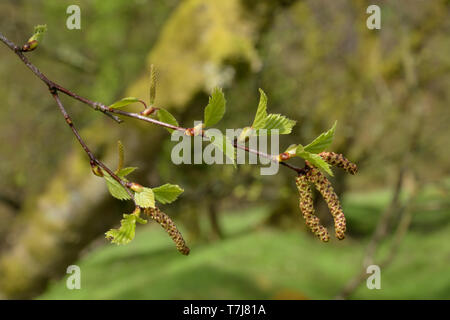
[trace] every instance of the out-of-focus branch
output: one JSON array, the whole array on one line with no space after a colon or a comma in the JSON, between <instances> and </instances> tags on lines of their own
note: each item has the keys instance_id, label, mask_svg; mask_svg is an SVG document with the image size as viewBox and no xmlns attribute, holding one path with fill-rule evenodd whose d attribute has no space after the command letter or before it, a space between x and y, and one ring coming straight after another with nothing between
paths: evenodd
<instances>
[{"instance_id":1,"label":"out-of-focus branch","mask_svg":"<svg viewBox=\"0 0 450 320\"><path fill-rule=\"evenodd\" d=\"M412 218L412 213L414 208L413 204L421 189L420 185L418 183L408 198L404 206L398 207L395 211L390 205L385 212L389 211L397 213L399 220L396 230L393 236L393 240L387 256L377 264L381 268L387 267L394 259L398 251L400 245L409 228ZM375 240L375 236L371 239L374 240L372 246L370 243L366 251L365 257L361 271L355 275L335 298L339 300L346 299L367 279L367 275L366 270L369 265L373 264L374 257L379 244L387 236L385 234ZM382 225L381 221L384 217L381 218L378 226ZM379 228L386 228L384 226Z\"/></svg>"},{"instance_id":2,"label":"out-of-focus branch","mask_svg":"<svg viewBox=\"0 0 450 320\"><path fill-rule=\"evenodd\" d=\"M5 204L9 207L15 210L19 210L21 207L21 203L12 198L7 195L3 194L0 193L0 202Z\"/></svg>"}]
</instances>

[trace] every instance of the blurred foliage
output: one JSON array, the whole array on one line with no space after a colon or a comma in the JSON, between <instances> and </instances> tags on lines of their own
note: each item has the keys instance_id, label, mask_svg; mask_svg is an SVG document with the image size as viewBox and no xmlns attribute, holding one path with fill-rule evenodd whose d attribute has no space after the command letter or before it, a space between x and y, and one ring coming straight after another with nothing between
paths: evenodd
<instances>
[{"instance_id":1,"label":"blurred foliage","mask_svg":"<svg viewBox=\"0 0 450 320\"><path fill-rule=\"evenodd\" d=\"M35 25L47 23L48 31L39 49L29 55L33 62L53 80L93 100L109 104L129 94L148 101L150 64L155 64L157 72L156 104L173 112L182 125L188 126L202 117L212 87L223 86L227 102L227 113L218 128L241 128L251 123L258 104L258 87L267 93L269 110L298 121L292 135L282 138L281 151L291 144L306 144L338 120L332 151L344 153L360 167L358 175L348 180L336 169L334 181L348 211L351 238L343 244L326 247L296 230L286 233L266 230L208 245L203 241L229 236L225 212L232 212L252 205L265 206L265 210L291 215L285 226L302 228L292 173L281 168L278 176L260 176L258 166L240 165L236 171L232 166L184 165L174 166L170 160L172 143L164 130L131 121L121 127L74 101L66 104L95 154L102 156L117 142L106 138L120 136L132 150L142 152L134 159L142 170L132 176L151 186L166 182L180 184L186 191L170 211L178 214L190 241L200 253L192 260L181 263L176 252L167 253L156 245L167 238L149 232L128 248L108 248L92 261L92 282L106 266L118 282L111 281L111 292L101 291L88 297L121 297L124 292L121 276L127 270L117 261L135 256L139 271L166 263L170 269L162 278L174 277L167 290L163 282L154 284L163 297L184 297L191 284L187 279L209 273L212 278L227 281L234 286L229 293L220 293L210 282L210 296L233 298L240 291L244 298L273 297L279 288L292 287L305 297L330 297L357 268L359 256L385 204L400 167L404 166L421 177L422 183L444 184L443 179L450 172L449 149L450 26L448 1L389 1L305 0L301 1L199 0L70 1L66 0L28 1L7 0L0 3L0 31L19 44L29 38ZM72 171L71 181L79 181L90 174L89 169L75 162L73 169L65 167L68 154L72 157L76 144L45 88L4 46L0 46L0 95L3 101L0 116L0 216L9 222L22 203L46 190L55 195L71 189L52 177L58 168ZM415 250L433 251L433 260L447 261L448 251L438 243L448 243L448 204L441 199L448 198L448 187L440 187L431 192L435 197L424 196L412 224L412 230L388 279L396 280L407 269L403 281L426 265L417 283L424 288L423 296L414 296L410 287L388 292L385 297L442 297L450 293L437 282L426 289L426 274L443 272L441 263L434 268ZM368 30L365 25L367 5L377 3L382 9L382 30ZM81 30L65 29L66 6L79 3L82 17ZM238 211L233 230L253 216L245 211ZM298 265L309 266L300 279L309 283L290 284L299 274ZM226 270L216 269L231 255L237 263ZM134 298L149 297L145 287L139 287ZM406 265L408 252L414 252L414 264ZM262 279L248 280L257 269ZM263 223L270 215L262 214L256 225ZM47 214L58 217L59 206ZM286 273L284 261L293 258ZM265 274L283 279L268 281ZM410 184L407 178L404 193L409 191ZM384 189L379 193L366 193L374 189ZM362 191L360 196L345 190ZM48 197L40 202L49 207ZM360 291L356 297L370 297ZM249 269L244 272L239 269L243 264ZM325 273L329 281L319 281ZM147 283L136 277L136 284ZM247 265L250 256L256 263ZM336 265L342 258L347 263Z\"/></svg>"},{"instance_id":2,"label":"blurred foliage","mask_svg":"<svg viewBox=\"0 0 450 320\"><path fill-rule=\"evenodd\" d=\"M266 227L261 229L260 224L269 213L268 208L259 207L224 213L223 225L226 239L218 243L193 246L190 258L185 259L173 251L172 245L161 236L163 232L155 226L145 226L139 229L137 239L127 247L107 247L95 249L78 262L83 273L81 290L66 290L65 279L53 283L48 291L38 299L332 299L351 276L358 271L360 259L364 251L367 240L335 242L326 245L296 230L284 231ZM433 233L425 236L420 229L410 233L402 243L398 257L392 266L382 270L382 290L368 290L364 284L351 297L357 299L443 299L450 298L448 264L450 249L448 241L449 224L438 226ZM384 193L353 193L344 208L351 218L359 219L358 225L373 229L377 220L365 219L370 216L364 208L371 207L376 214L381 212L389 200ZM430 186L421 196L421 201L442 198L436 186ZM418 207L416 213L426 213L428 223L432 222L433 216L444 216L449 220L450 212L443 213L433 209L424 211ZM390 241L383 244L380 256L385 256L390 245ZM423 218L416 214L412 223L423 223Z\"/></svg>"},{"instance_id":3,"label":"blurred foliage","mask_svg":"<svg viewBox=\"0 0 450 320\"><path fill-rule=\"evenodd\" d=\"M54 0L44 1L12 1L0 2L0 30L18 44L28 38L36 24L47 23L48 31L41 47L30 56L33 62L52 79L80 94L105 104L112 103L136 76L140 72L147 53L156 40L160 28L178 0L160 1L69 1ZM1 79L0 91L4 104L0 111L0 151L0 194L4 193L20 202L31 194L39 192L65 153L75 145L71 133L66 127L52 100L41 83L2 46L1 49L0 72L4 75ZM102 116L74 101L70 101L70 111L81 129ZM65 27L66 9L69 4L77 4L81 6L81 30L69 30Z\"/></svg>"},{"instance_id":4,"label":"blurred foliage","mask_svg":"<svg viewBox=\"0 0 450 320\"><path fill-rule=\"evenodd\" d=\"M248 62L253 70L258 70L260 63L257 53L254 48L253 41L254 26L245 16L239 0L222 1L218 0L188 0L176 10L161 34L159 39L148 58L148 65L154 64L158 71L158 87L162 94L158 94L157 103L163 106L180 107L185 105L200 91L205 89L210 90L216 86L226 86L234 74L223 63L228 60L242 60ZM148 73L129 90L135 96L147 96L148 88Z\"/></svg>"}]
</instances>

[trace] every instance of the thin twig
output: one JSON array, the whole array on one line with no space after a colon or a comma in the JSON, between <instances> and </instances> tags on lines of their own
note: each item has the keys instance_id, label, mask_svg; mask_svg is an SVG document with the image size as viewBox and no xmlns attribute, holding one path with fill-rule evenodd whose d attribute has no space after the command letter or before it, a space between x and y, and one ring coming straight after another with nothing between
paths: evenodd
<instances>
[{"instance_id":1,"label":"thin twig","mask_svg":"<svg viewBox=\"0 0 450 320\"><path fill-rule=\"evenodd\" d=\"M93 109L101 112L119 123L123 121L118 117L116 115L124 116L151 123L162 127L185 132L187 128L176 126L151 118L142 115L137 113L123 111L121 110L110 108L103 104L98 102L95 102L79 95L65 88L49 79L33 64L29 60L23 53L20 48L7 38L0 32L0 40L8 46L37 77L46 84L52 93L59 91L87 105ZM298 174L304 174L304 169L292 165L282 161L279 161L271 155L236 144L233 145L236 148L242 149L249 153L253 153L270 159L274 162L277 162L286 167L294 171ZM76 134L78 141L82 141L80 136ZM54 95L55 99L59 99L57 95ZM81 144L85 149L86 145ZM73 126L71 126L71 127L73 131Z\"/></svg>"},{"instance_id":2,"label":"thin twig","mask_svg":"<svg viewBox=\"0 0 450 320\"><path fill-rule=\"evenodd\" d=\"M20 48L8 39L0 32L0 40L8 46L22 61L36 76L48 86L50 90L55 89L68 95L75 99L80 101L89 106L95 110L99 110L98 106L99 104L83 97L82 97L59 85L47 78L35 65L31 63L28 59L22 52ZM106 111L101 109L100 110L119 123L123 121L117 117L110 114Z\"/></svg>"},{"instance_id":3,"label":"thin twig","mask_svg":"<svg viewBox=\"0 0 450 320\"><path fill-rule=\"evenodd\" d=\"M134 202L134 196L127 186L125 181L119 177L111 170L107 166L97 159L88 147L80 135L77 129L76 129L70 116L64 107L60 99L56 90L51 90L51 94L55 100L66 122L69 126L74 134L76 138L88 156L90 160L90 162L95 164L99 166L104 170L114 179L122 185L129 195Z\"/></svg>"}]
</instances>

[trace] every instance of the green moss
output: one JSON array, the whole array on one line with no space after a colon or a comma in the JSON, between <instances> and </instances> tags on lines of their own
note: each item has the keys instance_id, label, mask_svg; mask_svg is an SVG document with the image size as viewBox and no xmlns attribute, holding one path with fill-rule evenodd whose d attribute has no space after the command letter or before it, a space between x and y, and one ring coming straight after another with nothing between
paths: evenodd
<instances>
[{"instance_id":1,"label":"green moss","mask_svg":"<svg viewBox=\"0 0 450 320\"><path fill-rule=\"evenodd\" d=\"M260 62L254 46L253 34L254 30L253 24L244 17L245 11L238 0L219 1L215 0L190 0L182 3L172 15L161 34L159 40L149 55L147 65L154 64L158 71L157 104L162 106L180 108L190 101L196 93L210 87L209 83L216 73L222 72L225 62L235 60L247 62L254 71L260 67ZM130 89L130 95L148 99L149 85L149 71Z\"/></svg>"}]
</instances>

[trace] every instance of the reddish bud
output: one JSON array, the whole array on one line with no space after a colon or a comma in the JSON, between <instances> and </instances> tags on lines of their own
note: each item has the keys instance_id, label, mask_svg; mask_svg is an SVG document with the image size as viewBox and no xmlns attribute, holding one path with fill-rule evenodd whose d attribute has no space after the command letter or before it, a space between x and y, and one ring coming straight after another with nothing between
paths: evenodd
<instances>
[{"instance_id":1,"label":"reddish bud","mask_svg":"<svg viewBox=\"0 0 450 320\"><path fill-rule=\"evenodd\" d=\"M144 189L145 188L141 185L137 183L135 183L133 182L126 185L132 190L136 192L142 192Z\"/></svg>"},{"instance_id":2,"label":"reddish bud","mask_svg":"<svg viewBox=\"0 0 450 320\"><path fill-rule=\"evenodd\" d=\"M142 110L141 115L146 116L148 116L155 112L157 109L151 106L149 107L143 111Z\"/></svg>"},{"instance_id":3,"label":"reddish bud","mask_svg":"<svg viewBox=\"0 0 450 320\"><path fill-rule=\"evenodd\" d=\"M34 50L38 45L38 41L36 40L30 40L25 44L23 45L22 50L24 52L29 52Z\"/></svg>"}]
</instances>

